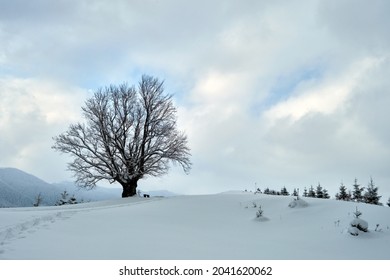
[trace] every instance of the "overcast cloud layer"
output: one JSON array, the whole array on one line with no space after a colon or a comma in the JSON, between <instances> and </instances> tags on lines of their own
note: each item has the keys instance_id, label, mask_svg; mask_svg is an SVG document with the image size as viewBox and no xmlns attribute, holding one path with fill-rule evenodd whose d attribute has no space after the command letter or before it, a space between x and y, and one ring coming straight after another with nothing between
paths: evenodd
<instances>
[{"instance_id":1,"label":"overcast cloud layer","mask_svg":"<svg viewBox=\"0 0 390 280\"><path fill-rule=\"evenodd\" d=\"M188 176L175 166L167 176L144 180L139 184L142 189L166 189L181 193L211 193L233 189L249 189L269 187L279 189L284 186L291 190L321 183L333 197L342 181L350 189L355 177L364 187L373 176L386 202L390 192L390 32L390 1L380 0L223 1L44 1L0 0L0 165L20 168L51 182L70 180L72 175L65 170L68 158L51 150L52 137L66 130L71 123L81 121L80 108L93 91L102 86L126 81L134 85L144 73L165 79L166 90L174 95L179 114L179 127L188 134L194 168Z\"/></svg>"}]
</instances>

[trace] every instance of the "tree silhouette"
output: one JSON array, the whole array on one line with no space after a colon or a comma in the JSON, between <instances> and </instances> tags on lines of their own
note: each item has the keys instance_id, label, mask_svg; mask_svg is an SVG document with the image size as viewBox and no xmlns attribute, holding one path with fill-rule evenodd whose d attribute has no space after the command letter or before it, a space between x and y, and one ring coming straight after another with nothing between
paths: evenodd
<instances>
[{"instance_id":1,"label":"tree silhouette","mask_svg":"<svg viewBox=\"0 0 390 280\"><path fill-rule=\"evenodd\" d=\"M163 82L153 77L144 75L136 88L135 86L130 87L126 84L114 85L96 91L93 97L87 100L82 110L86 122L71 125L68 131L54 138L55 142L52 149L69 154L75 159L68 164L68 168L75 173L76 182L80 187L91 188L95 187L97 182L104 180L118 183L123 187L122 197L126 197L136 195L137 182L146 176L159 176L167 173L169 169L169 163L178 163L187 174L191 168L190 155L190 150L187 145L187 138L185 134L179 131L176 126L176 110L172 101L172 96L164 93Z\"/></svg>"}]
</instances>

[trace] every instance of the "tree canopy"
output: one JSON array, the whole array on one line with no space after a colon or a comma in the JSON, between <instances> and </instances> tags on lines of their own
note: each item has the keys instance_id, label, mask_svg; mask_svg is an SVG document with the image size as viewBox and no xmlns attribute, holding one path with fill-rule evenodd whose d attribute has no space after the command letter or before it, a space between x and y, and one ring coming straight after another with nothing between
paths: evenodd
<instances>
[{"instance_id":1,"label":"tree canopy","mask_svg":"<svg viewBox=\"0 0 390 280\"><path fill-rule=\"evenodd\" d=\"M71 154L73 161L68 164L68 168L75 173L76 182L80 187L91 188L95 187L97 182L104 180L121 184L123 188L122 197L136 195L137 181L148 175L153 176L159 176L167 173L171 163L179 164L187 174L191 167L190 152L186 135L178 130L176 125L177 113L172 101L172 96L164 93L163 82L153 77L144 75L136 88L125 83L118 86L113 85L97 90L91 98L87 100L82 108L85 123L72 124L67 131L54 138L55 143L52 148L63 153Z\"/></svg>"}]
</instances>

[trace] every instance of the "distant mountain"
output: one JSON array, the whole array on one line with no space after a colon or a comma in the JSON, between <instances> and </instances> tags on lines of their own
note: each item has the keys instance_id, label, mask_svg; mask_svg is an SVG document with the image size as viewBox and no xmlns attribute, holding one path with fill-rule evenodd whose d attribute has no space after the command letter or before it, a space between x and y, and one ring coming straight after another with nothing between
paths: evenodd
<instances>
[{"instance_id":1,"label":"distant mountain","mask_svg":"<svg viewBox=\"0 0 390 280\"><path fill-rule=\"evenodd\" d=\"M50 184L34 176L20 170L13 168L0 168L0 207L15 207L32 206L40 192L43 198L42 205L54 205L58 199L61 191Z\"/></svg>"},{"instance_id":2,"label":"distant mountain","mask_svg":"<svg viewBox=\"0 0 390 280\"><path fill-rule=\"evenodd\" d=\"M75 187L73 183L67 182L56 184L50 184L30 174L15 168L0 168L0 207L31 207L36 201L37 196L41 194L43 200L41 204L43 206L51 206L56 204L60 197L62 192L67 191L71 196L74 195L78 201L84 200L86 202L110 199L120 197L121 193L120 189L113 189L98 187L96 189L88 191Z\"/></svg>"}]
</instances>

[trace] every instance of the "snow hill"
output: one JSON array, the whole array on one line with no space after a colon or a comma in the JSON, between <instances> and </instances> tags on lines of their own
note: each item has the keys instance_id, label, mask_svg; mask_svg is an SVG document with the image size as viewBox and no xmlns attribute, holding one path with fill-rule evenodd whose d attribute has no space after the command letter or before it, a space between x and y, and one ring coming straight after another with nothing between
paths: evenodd
<instances>
[{"instance_id":1,"label":"snow hill","mask_svg":"<svg viewBox=\"0 0 390 280\"><path fill-rule=\"evenodd\" d=\"M367 260L390 259L390 208L365 204L324 199L306 198L296 201L291 197L275 196L242 192L231 192L213 195L184 196L143 198L137 197L52 207L8 208L0 209L0 259L76 259L106 260L131 259L143 259L147 260L164 259L190 260L195 259L270 259L299 260L316 259L360 259ZM353 237L349 232L350 223L357 208L363 214L359 217L368 222L368 231ZM260 218L255 217L260 207L264 211Z\"/></svg>"},{"instance_id":2,"label":"snow hill","mask_svg":"<svg viewBox=\"0 0 390 280\"><path fill-rule=\"evenodd\" d=\"M55 205L59 198L61 193L65 190L71 195L75 195L78 201L82 200L87 201L93 201L117 198L121 196L121 193L119 189L97 188L91 191L80 190L71 183L67 182L58 184L50 184L30 174L15 168L0 168L0 207L28 207L33 205L36 201L36 197L41 194L43 199L42 204L47 206L51 205Z\"/></svg>"}]
</instances>

